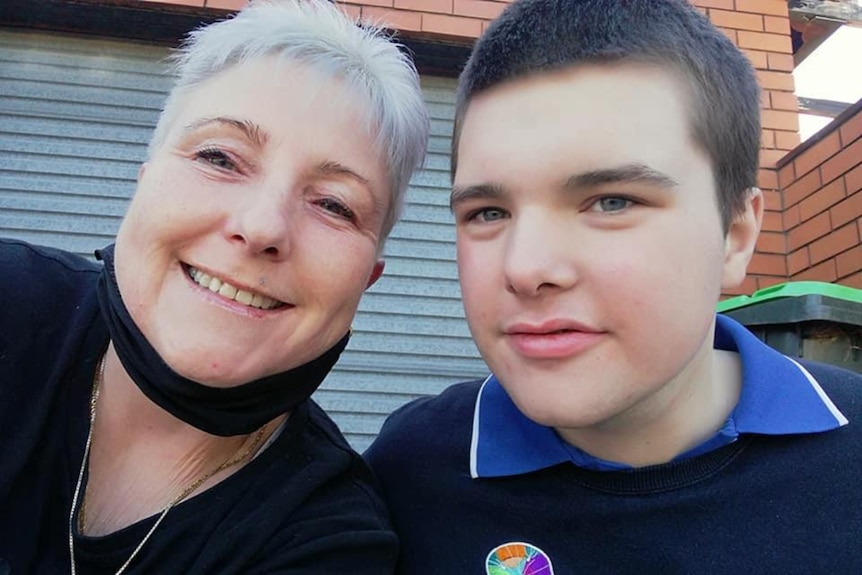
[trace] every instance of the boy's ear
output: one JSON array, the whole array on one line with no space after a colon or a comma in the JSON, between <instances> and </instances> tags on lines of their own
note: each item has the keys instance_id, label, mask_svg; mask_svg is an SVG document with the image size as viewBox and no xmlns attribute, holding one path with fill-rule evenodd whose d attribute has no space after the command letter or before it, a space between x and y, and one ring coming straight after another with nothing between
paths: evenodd
<instances>
[{"instance_id":1,"label":"boy's ear","mask_svg":"<svg viewBox=\"0 0 862 575\"><path fill-rule=\"evenodd\" d=\"M762 193L759 188L754 187L749 189L743 212L734 217L727 232L725 240L725 252L722 281L722 289L736 288L745 278L748 264L754 252L762 222L764 207L764 201Z\"/></svg>"}]
</instances>

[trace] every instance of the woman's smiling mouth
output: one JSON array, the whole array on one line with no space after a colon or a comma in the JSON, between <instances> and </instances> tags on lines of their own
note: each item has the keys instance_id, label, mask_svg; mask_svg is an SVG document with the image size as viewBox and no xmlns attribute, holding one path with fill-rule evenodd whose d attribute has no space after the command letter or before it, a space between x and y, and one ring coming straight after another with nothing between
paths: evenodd
<instances>
[{"instance_id":1,"label":"woman's smiling mouth","mask_svg":"<svg viewBox=\"0 0 862 575\"><path fill-rule=\"evenodd\" d=\"M220 295L225 298L253 308L264 310L270 310L277 309L286 305L285 303L261 294L237 288L231 284L191 266L184 265L188 275L194 282L200 286Z\"/></svg>"}]
</instances>

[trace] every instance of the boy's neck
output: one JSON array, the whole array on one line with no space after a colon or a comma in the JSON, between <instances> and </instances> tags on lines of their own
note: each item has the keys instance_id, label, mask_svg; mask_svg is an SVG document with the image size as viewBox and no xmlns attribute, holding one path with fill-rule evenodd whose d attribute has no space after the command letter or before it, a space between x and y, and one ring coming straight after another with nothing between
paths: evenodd
<instances>
[{"instance_id":1,"label":"boy's neck","mask_svg":"<svg viewBox=\"0 0 862 575\"><path fill-rule=\"evenodd\" d=\"M714 349L710 347L691 362L685 371L655 394L628 411L610 420L588 428L556 429L564 440L594 457L635 467L663 464L710 439L722 426L738 402L741 388L742 372L738 354Z\"/></svg>"}]
</instances>

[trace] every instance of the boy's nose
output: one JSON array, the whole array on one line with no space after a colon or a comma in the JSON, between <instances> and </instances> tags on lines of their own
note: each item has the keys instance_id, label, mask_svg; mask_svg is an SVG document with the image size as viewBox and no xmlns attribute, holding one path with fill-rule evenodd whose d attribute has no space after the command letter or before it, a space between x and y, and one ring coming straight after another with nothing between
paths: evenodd
<instances>
[{"instance_id":1,"label":"boy's nose","mask_svg":"<svg viewBox=\"0 0 862 575\"><path fill-rule=\"evenodd\" d=\"M567 225L561 218L552 216L544 217L529 216L516 219L510 234L504 261L504 272L507 288L513 294L525 297L535 297L548 292L568 289L576 283L578 278L575 264L574 251L566 231Z\"/></svg>"}]
</instances>

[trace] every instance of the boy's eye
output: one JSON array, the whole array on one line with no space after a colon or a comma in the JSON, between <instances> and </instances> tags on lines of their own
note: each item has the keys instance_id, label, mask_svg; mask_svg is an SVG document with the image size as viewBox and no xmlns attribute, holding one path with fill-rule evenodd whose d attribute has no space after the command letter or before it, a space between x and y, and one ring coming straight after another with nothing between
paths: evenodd
<instances>
[{"instance_id":1,"label":"boy's eye","mask_svg":"<svg viewBox=\"0 0 862 575\"><path fill-rule=\"evenodd\" d=\"M236 164L231 160L228 154L217 148L206 148L196 152L196 158L209 164L219 169L232 171L237 168Z\"/></svg>"},{"instance_id":2,"label":"boy's eye","mask_svg":"<svg viewBox=\"0 0 862 575\"><path fill-rule=\"evenodd\" d=\"M633 201L623 197L608 196L600 198L593 203L590 207L590 211L593 211L609 213L622 211L634 204Z\"/></svg>"},{"instance_id":3,"label":"boy's eye","mask_svg":"<svg viewBox=\"0 0 862 575\"><path fill-rule=\"evenodd\" d=\"M506 218L507 216L507 212L501 208L489 207L476 210L469 215L468 220L473 221L490 222Z\"/></svg>"},{"instance_id":4,"label":"boy's eye","mask_svg":"<svg viewBox=\"0 0 862 575\"><path fill-rule=\"evenodd\" d=\"M323 198L318 200L317 204L324 209L334 214L350 221L355 221L355 213L348 207L339 201L332 198Z\"/></svg>"}]
</instances>

